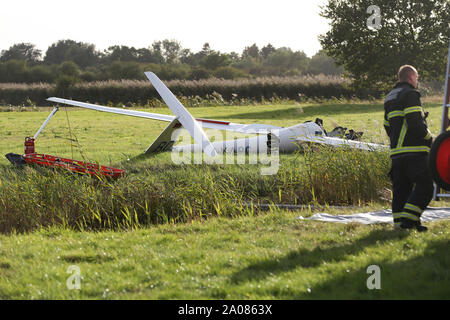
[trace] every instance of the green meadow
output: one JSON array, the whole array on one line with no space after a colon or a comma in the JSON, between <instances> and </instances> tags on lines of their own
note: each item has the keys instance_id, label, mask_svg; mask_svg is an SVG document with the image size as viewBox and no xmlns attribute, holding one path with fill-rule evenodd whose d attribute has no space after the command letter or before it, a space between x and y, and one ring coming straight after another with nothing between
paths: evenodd
<instances>
[{"instance_id":1,"label":"green meadow","mask_svg":"<svg viewBox=\"0 0 450 320\"><path fill-rule=\"evenodd\" d=\"M71 155L73 145L74 156L80 157L81 150L87 158L103 162L108 161L116 163L141 154L161 132L167 126L166 122L123 116L100 112L61 107L57 113L36 141L37 152L55 154L63 156ZM290 104L213 107L198 107L190 109L191 114L195 117L223 120L239 123L254 123L269 124L286 127L310 120L314 121L317 117L324 120L324 126L326 130L331 130L338 125L365 132L363 141L371 141L386 142L384 135L382 106L378 104L324 104L318 105L312 104L306 105L294 103ZM33 136L50 112L52 108L37 108L40 112L9 112L1 113L0 126L2 135L1 150L20 153L23 148L23 141L25 136ZM168 108L137 109L137 110L173 115ZM79 143L69 143L71 139L77 138ZM0 163L6 163L7 159L3 158Z\"/></svg>"},{"instance_id":2,"label":"green meadow","mask_svg":"<svg viewBox=\"0 0 450 320\"><path fill-rule=\"evenodd\" d=\"M263 211L256 204L299 204L324 207L323 211L333 214L359 212L390 207L389 158L387 154L321 148L310 152L280 156L280 167L276 175L262 176L260 170L263 164L173 164L170 153L145 156L141 155L167 124L163 122L62 107L36 141L36 152L96 162L125 169L128 175L115 181L72 175L64 172L32 167L15 168L4 158L0 158L0 299L448 299L450 286L449 221L430 223L428 233L394 231L391 225L370 226L333 224L297 219L315 214L312 208L294 212L273 208ZM286 127L321 117L327 132L338 126L365 132L362 141L388 143L383 128L383 107L381 102L328 101L323 103L300 104L296 103L239 106L199 107L189 109L193 116L242 123L263 123ZM33 136L52 108L5 108L0 111L0 153L22 153L24 137ZM428 122L434 136L439 133L442 104L436 100L425 100L424 109L429 112ZM367 267L378 265L381 271L381 289L367 289ZM79 290L70 286L74 268L80 272ZM138 110L170 114L169 108L146 109ZM447 206L446 201L432 202L431 206ZM218 132L208 131L210 135L220 139ZM338 209L333 206L352 206L346 209Z\"/></svg>"}]
</instances>

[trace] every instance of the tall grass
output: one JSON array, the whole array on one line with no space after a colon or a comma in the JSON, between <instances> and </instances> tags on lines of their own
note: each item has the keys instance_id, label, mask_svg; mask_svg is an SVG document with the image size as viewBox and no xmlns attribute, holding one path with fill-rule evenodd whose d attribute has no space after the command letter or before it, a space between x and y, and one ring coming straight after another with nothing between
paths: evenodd
<instances>
[{"instance_id":1,"label":"tall grass","mask_svg":"<svg viewBox=\"0 0 450 320\"><path fill-rule=\"evenodd\" d=\"M320 148L314 152L282 157L281 166L276 175L262 176L257 165L190 165L176 166L172 164L150 163L129 163L120 165L131 173L116 181L112 181L72 175L65 172L29 167L18 169L4 166L0 167L0 232L6 233L14 231L22 232L48 226L60 226L77 230L111 230L132 229L153 224L186 222L214 216L236 216L257 214L259 209L245 203L264 203L357 205L381 200L380 193L390 185L386 175L390 159L386 153L371 153L352 150L331 150L327 148Z\"/></svg>"},{"instance_id":2,"label":"tall grass","mask_svg":"<svg viewBox=\"0 0 450 320\"><path fill-rule=\"evenodd\" d=\"M280 77L264 77L252 79L229 80L213 78L202 80L173 80L165 82L173 92L186 106L231 105L243 105L283 99L299 101L314 101L326 99L360 99L364 100L382 97L382 91L354 89L350 80L335 76L316 75L316 76ZM50 106L46 99L51 96L57 96L96 103L122 107L123 105L130 107L137 105L151 107L155 107L163 105L156 91L148 81L124 80L120 81L108 81L79 83L69 87L64 88L48 83L23 84L7 83L0 83L0 105ZM421 92L425 95L442 94L442 88L433 83L421 84Z\"/></svg>"},{"instance_id":3,"label":"tall grass","mask_svg":"<svg viewBox=\"0 0 450 320\"><path fill-rule=\"evenodd\" d=\"M236 104L246 104L250 100L259 102L272 99L281 99L302 100L314 98L344 98L349 99L353 97L364 99L374 96L378 96L380 92L363 91L356 91L350 88L348 80L339 77L318 75L319 76L285 77L268 77L252 79L228 80L214 78L205 80L174 80L165 82L175 95L194 102L200 99L213 101L215 105L226 102ZM48 84L0 84L0 104L7 105L21 105L31 101L35 104L41 106L50 105L45 99L50 96L58 96L96 103L129 106L135 104L153 106L159 102L159 96L151 84L147 81L125 80L127 81L110 81L86 83L79 83L67 88L63 88Z\"/></svg>"}]
</instances>

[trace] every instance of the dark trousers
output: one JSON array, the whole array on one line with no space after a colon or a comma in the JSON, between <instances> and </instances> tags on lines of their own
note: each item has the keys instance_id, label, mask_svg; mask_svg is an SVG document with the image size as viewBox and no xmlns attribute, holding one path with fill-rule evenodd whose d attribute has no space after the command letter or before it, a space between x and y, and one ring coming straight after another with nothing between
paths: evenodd
<instances>
[{"instance_id":1,"label":"dark trousers","mask_svg":"<svg viewBox=\"0 0 450 320\"><path fill-rule=\"evenodd\" d=\"M428 154L421 154L419 155L408 155L392 159L392 166L390 174L393 186L393 195L392 208L394 223L398 224L406 219L415 221L420 223L420 217L422 213L426 208L432 199L434 188L433 183L428 166Z\"/></svg>"}]
</instances>

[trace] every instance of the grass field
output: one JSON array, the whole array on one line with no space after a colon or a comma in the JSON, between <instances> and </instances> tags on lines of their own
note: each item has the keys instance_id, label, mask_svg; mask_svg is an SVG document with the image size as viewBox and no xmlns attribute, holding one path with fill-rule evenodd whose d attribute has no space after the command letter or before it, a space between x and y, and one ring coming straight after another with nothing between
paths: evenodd
<instances>
[{"instance_id":1,"label":"grass field","mask_svg":"<svg viewBox=\"0 0 450 320\"><path fill-rule=\"evenodd\" d=\"M165 127L168 123L156 121L122 116L92 111L78 110L68 111L69 117L68 123L64 107L57 114L42 133L37 144L40 152L64 156L71 155L70 143L66 139L70 137L69 130L69 123L72 133L78 138L85 156L94 160L119 162L140 154L146 149ZM353 127L359 131L366 131L365 140L382 141L386 141L382 125L382 108L376 104L355 104L349 105L341 104L305 105L292 104L284 105L244 106L191 108L190 112L196 117L224 120L240 123L266 123L286 127L319 117L324 120L325 129L332 129L339 124L345 127ZM2 132L1 150L22 150L24 136L33 135L47 116L51 109L46 108L46 112L19 113L9 112L1 114L0 125ZM155 113L172 114L168 108L146 110ZM75 156L80 157L79 150L74 148ZM6 163L6 159L1 159L2 163Z\"/></svg>"},{"instance_id":2,"label":"grass field","mask_svg":"<svg viewBox=\"0 0 450 320\"><path fill-rule=\"evenodd\" d=\"M296 219L300 213L277 212L256 217L220 218L184 225L166 225L129 232L80 233L56 229L45 230L27 235L0 236L0 298L6 299L263 299L449 299L449 222L433 223L428 234L396 232L385 226L337 225ZM369 275L366 268L371 265L378 265L381 270L381 290L369 290L366 285ZM67 284L70 274L66 272L71 265L78 266L81 278L80 290L69 290Z\"/></svg>"},{"instance_id":3,"label":"grass field","mask_svg":"<svg viewBox=\"0 0 450 320\"><path fill-rule=\"evenodd\" d=\"M393 231L391 226L336 225L297 219L298 215L309 216L312 211L292 212L280 210L265 212L239 207L244 201L261 199L270 202L318 204L354 204L362 207L342 210L328 209L329 213L358 212L389 207L389 182L385 176L388 169L388 158L341 152L328 159L326 152L309 155L282 155L280 172L275 176L262 178L255 165L179 166L172 164L169 153L146 157L139 156L167 124L158 122L102 113L61 109L36 142L37 152L86 159L125 168L130 173L123 180L99 184L85 178L32 169L14 170L5 158L0 158L0 228L4 234L0 236L0 299L314 299L449 299L450 287L449 221L431 223L426 234ZM363 141L387 142L382 126L383 110L381 103L330 103L303 105L298 104L194 108L189 111L196 117L226 120L241 123L265 123L282 126L288 126L318 117L324 120L325 129L330 130L338 125L364 132ZM0 112L0 152L22 153L24 137L34 133L47 116L48 112ZM430 112L428 122L435 136L439 131L442 104L436 101L424 102L424 109ZM369 290L366 285L369 265L378 265L381 270L381 290ZM81 275L80 291L68 289L69 266L75 266ZM170 114L167 108L150 111ZM309 174L317 175L316 179L302 180ZM307 161L314 161L322 166L312 167ZM70 137L79 139L71 148ZM69 134L67 116L72 129Z\"/></svg>"}]
</instances>

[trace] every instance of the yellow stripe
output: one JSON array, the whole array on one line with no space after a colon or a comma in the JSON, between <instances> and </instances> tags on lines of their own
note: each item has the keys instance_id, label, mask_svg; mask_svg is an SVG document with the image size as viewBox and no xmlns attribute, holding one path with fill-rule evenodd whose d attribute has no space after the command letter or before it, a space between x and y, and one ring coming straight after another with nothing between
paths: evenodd
<instances>
[{"instance_id":1,"label":"yellow stripe","mask_svg":"<svg viewBox=\"0 0 450 320\"><path fill-rule=\"evenodd\" d=\"M420 218L412 214L406 212L402 212L398 214L397 217L401 217L415 221L420 221Z\"/></svg>"},{"instance_id":2,"label":"yellow stripe","mask_svg":"<svg viewBox=\"0 0 450 320\"><path fill-rule=\"evenodd\" d=\"M384 125L386 126L390 126L389 122L386 120L384 120Z\"/></svg>"},{"instance_id":3,"label":"yellow stripe","mask_svg":"<svg viewBox=\"0 0 450 320\"><path fill-rule=\"evenodd\" d=\"M408 209L417 213L422 214L423 210L422 210L418 207L412 204L408 203L406 203L404 207L406 209Z\"/></svg>"},{"instance_id":4,"label":"yellow stripe","mask_svg":"<svg viewBox=\"0 0 450 320\"><path fill-rule=\"evenodd\" d=\"M400 134L398 140L398 142L396 148L398 148L402 147L406 134L407 130L407 124L405 119L403 119L403 123Z\"/></svg>"},{"instance_id":5,"label":"yellow stripe","mask_svg":"<svg viewBox=\"0 0 450 320\"><path fill-rule=\"evenodd\" d=\"M404 109L404 113L405 115L410 113L417 112L423 113L422 112L422 107L418 106L413 106L415 107L409 107Z\"/></svg>"},{"instance_id":6,"label":"yellow stripe","mask_svg":"<svg viewBox=\"0 0 450 320\"><path fill-rule=\"evenodd\" d=\"M414 147L405 147L395 148L390 150L390 155L394 155L402 153L413 152L427 152L427 154L430 150L430 148L425 146L416 146Z\"/></svg>"},{"instance_id":7,"label":"yellow stripe","mask_svg":"<svg viewBox=\"0 0 450 320\"><path fill-rule=\"evenodd\" d=\"M398 213L393 213L393 218L396 219L401 217L399 215L402 213L400 212Z\"/></svg>"},{"instance_id":8,"label":"yellow stripe","mask_svg":"<svg viewBox=\"0 0 450 320\"><path fill-rule=\"evenodd\" d=\"M389 113L388 112L387 118L390 119L394 117L402 117L404 116L404 112L400 110L395 110L397 111L393 111Z\"/></svg>"}]
</instances>

